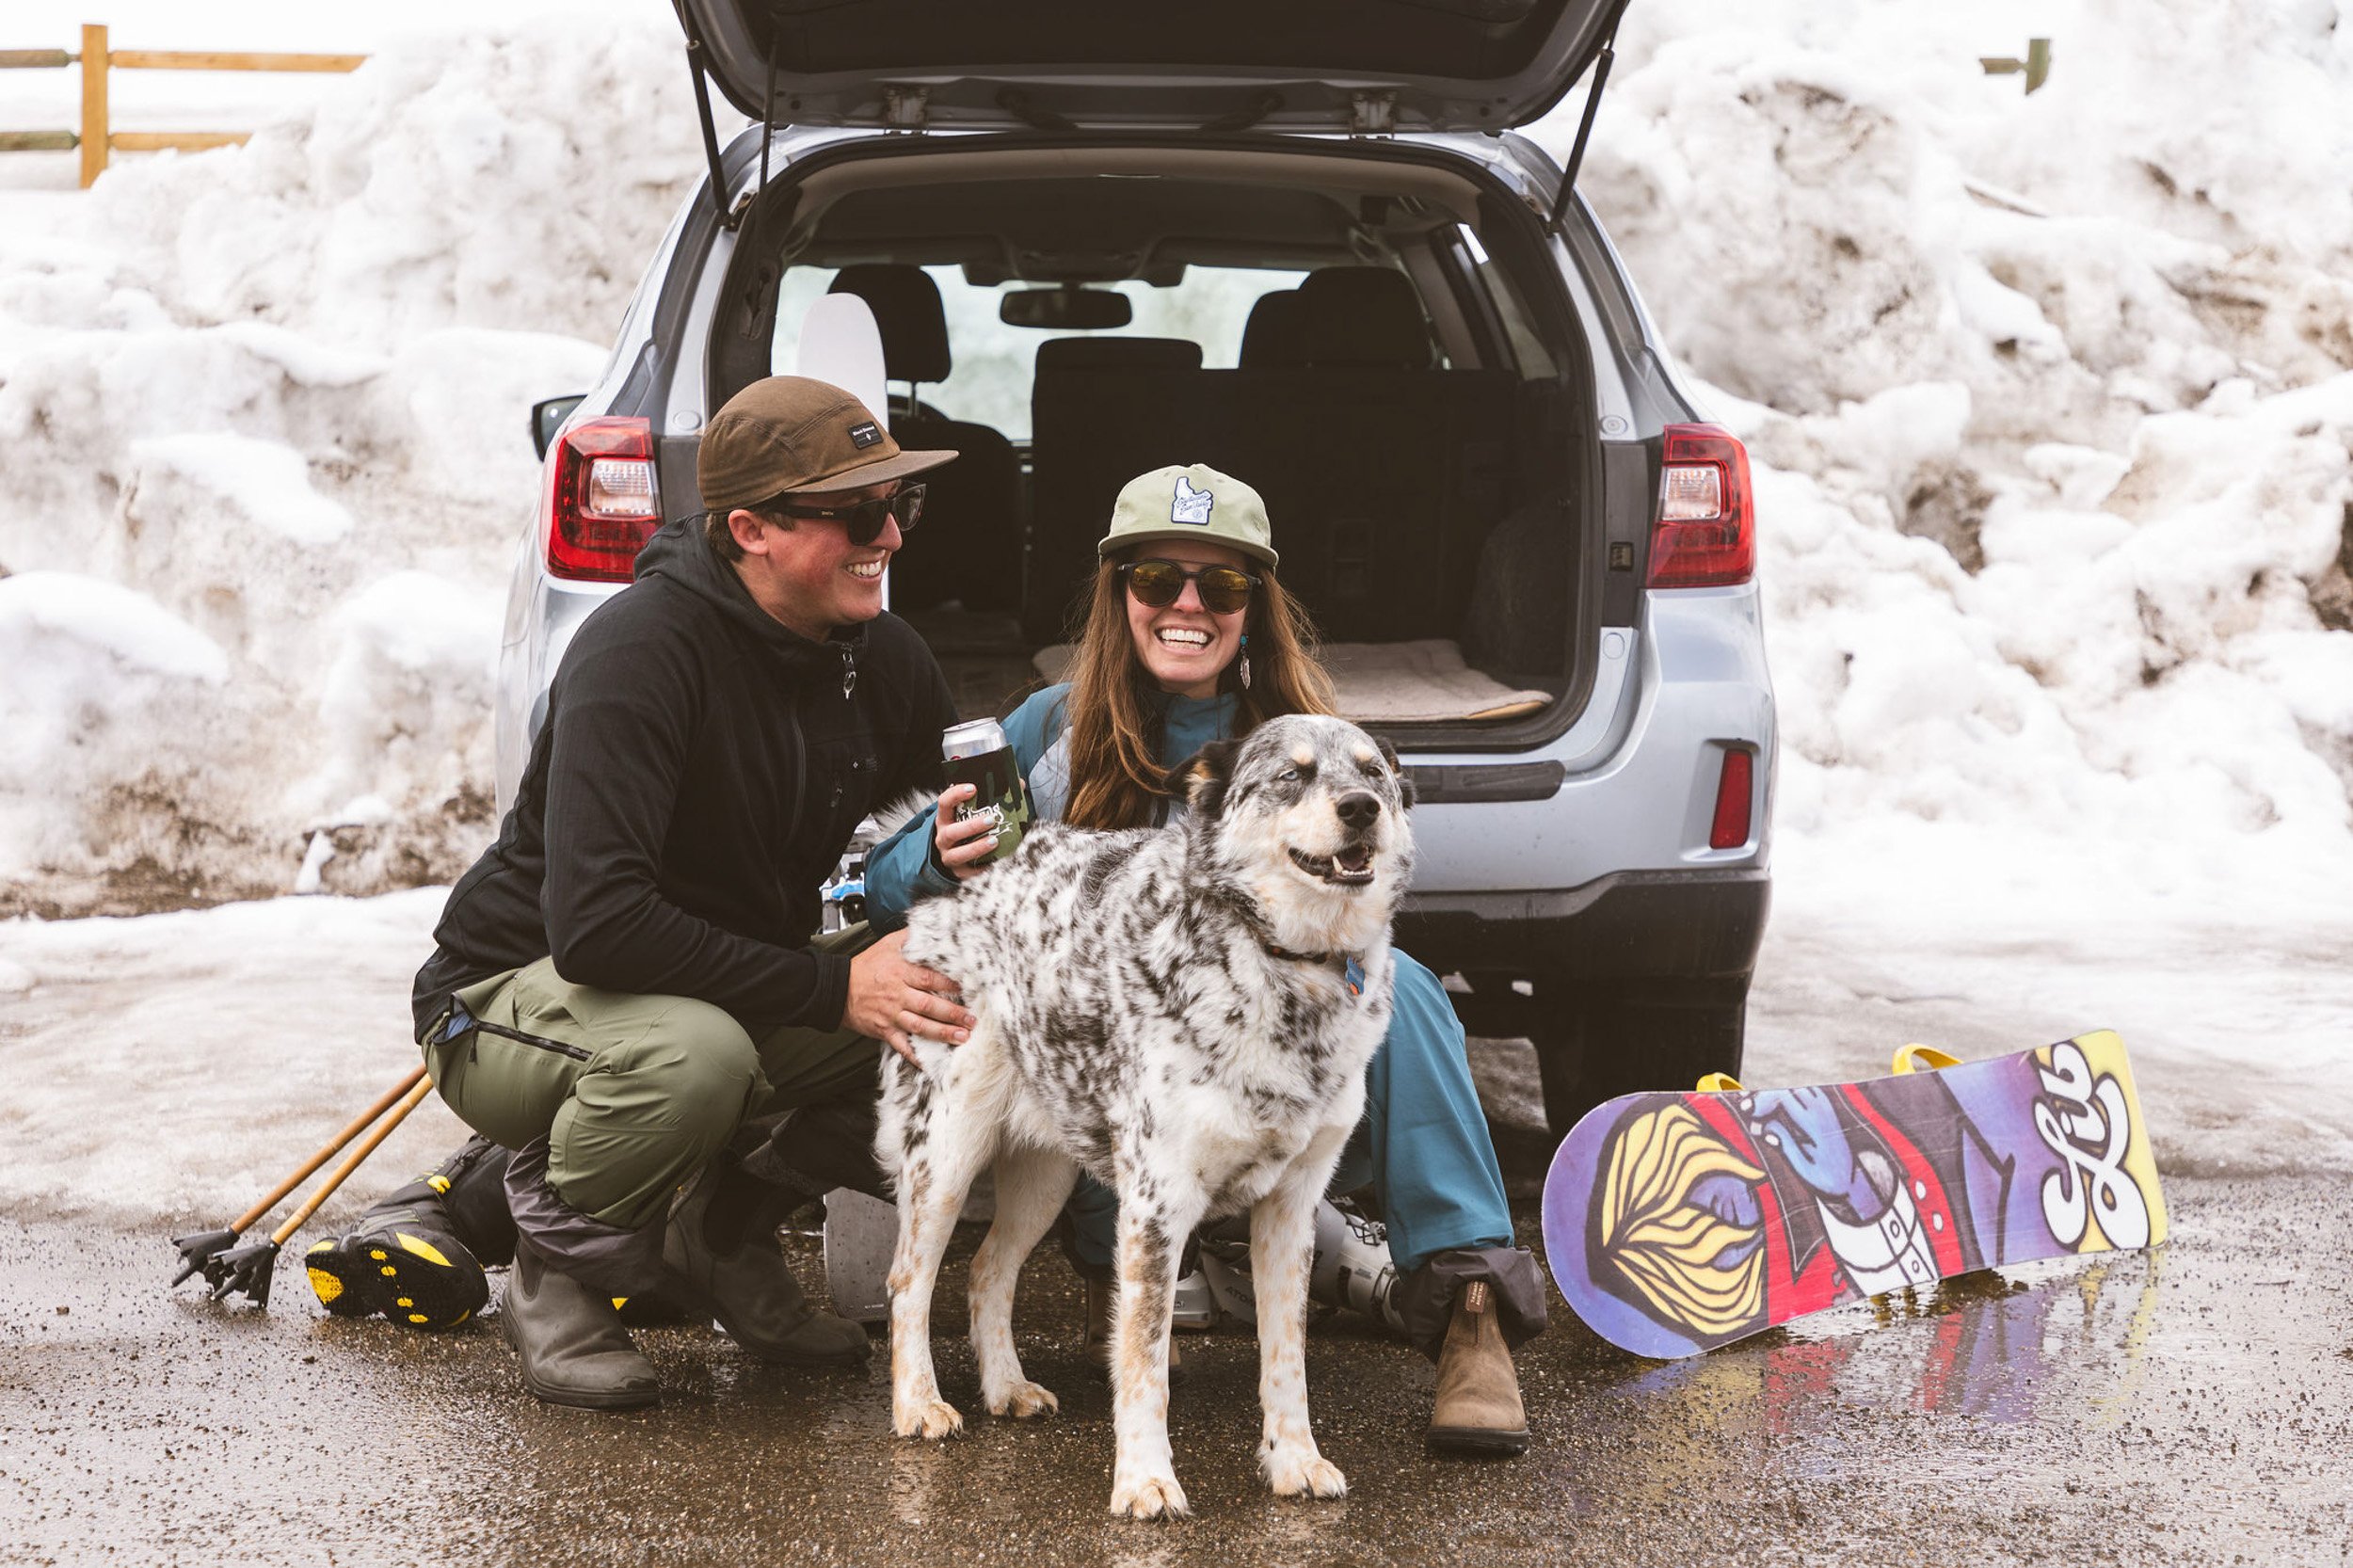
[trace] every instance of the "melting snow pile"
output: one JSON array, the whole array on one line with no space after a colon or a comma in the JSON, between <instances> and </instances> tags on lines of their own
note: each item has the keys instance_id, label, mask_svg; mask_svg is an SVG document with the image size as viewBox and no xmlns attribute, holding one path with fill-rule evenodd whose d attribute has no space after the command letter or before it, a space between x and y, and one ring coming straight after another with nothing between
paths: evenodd
<instances>
[{"instance_id":1,"label":"melting snow pile","mask_svg":"<svg viewBox=\"0 0 2353 1568\"><path fill-rule=\"evenodd\" d=\"M1769 624L1785 727L1780 804L1785 893L1826 909L1898 877L1927 901L1980 894L1996 909L2057 885L2132 893L2342 912L2353 766L2353 35L2325 0L2121 0L1939 11L1886 1L1641 0L1628 16L1582 184L1629 259L1671 349L1706 384L1756 462ZM0 425L11 503L1 514L0 867L15 907L89 909L319 886L355 892L452 877L489 832L488 691L507 565L536 476L522 410L592 380L631 287L701 162L674 24L660 6L613 7L593 29L553 23L388 46L324 100L232 152L134 163L0 233ZM2056 71L2032 98L1977 61L2052 36ZM1536 134L1565 151L1582 93Z\"/></svg>"},{"instance_id":2,"label":"melting snow pile","mask_svg":"<svg viewBox=\"0 0 2353 1568\"><path fill-rule=\"evenodd\" d=\"M1826 907L1849 900L1883 917L1895 886L1930 905L1973 891L1996 907L2096 888L2257 916L2347 914L2353 747L2353 32L2331 4L2127 0L1966 8L1643 0L1629 10L1581 185L1628 260L1672 351L1721 394L1714 411L1748 442L1755 465L1769 632L1784 729L1780 807L1785 889ZM2054 38L2054 73L2036 94L1979 70L1978 56L2024 55L2029 34ZM1539 135L1564 152L1576 123L1564 114Z\"/></svg>"},{"instance_id":3,"label":"melting snow pile","mask_svg":"<svg viewBox=\"0 0 2353 1568\"><path fill-rule=\"evenodd\" d=\"M87 196L20 197L37 221L0 224L0 430L10 503L0 517L0 855L1 909L134 908L323 886L360 892L453 878L490 834L488 701L509 558L536 483L525 413L534 400L592 385L630 292L700 159L674 22L648 6L590 30L565 24L392 42L310 109L270 125L242 150L121 163Z\"/></svg>"}]
</instances>

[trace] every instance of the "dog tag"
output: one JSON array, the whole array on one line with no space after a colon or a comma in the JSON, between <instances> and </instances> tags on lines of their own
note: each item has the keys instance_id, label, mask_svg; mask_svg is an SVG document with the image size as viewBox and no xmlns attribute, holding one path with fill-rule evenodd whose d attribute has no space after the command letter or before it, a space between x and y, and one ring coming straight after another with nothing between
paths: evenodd
<instances>
[{"instance_id":1,"label":"dog tag","mask_svg":"<svg viewBox=\"0 0 2353 1568\"><path fill-rule=\"evenodd\" d=\"M1365 976L1361 966L1355 958L1348 957L1345 961L1343 976L1344 983L1352 996L1362 997Z\"/></svg>"}]
</instances>

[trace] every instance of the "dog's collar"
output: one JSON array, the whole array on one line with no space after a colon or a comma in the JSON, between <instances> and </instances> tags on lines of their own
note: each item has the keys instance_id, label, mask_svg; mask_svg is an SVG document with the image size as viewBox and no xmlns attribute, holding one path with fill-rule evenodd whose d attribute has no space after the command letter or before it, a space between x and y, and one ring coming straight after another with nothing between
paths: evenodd
<instances>
[{"instance_id":1,"label":"dog's collar","mask_svg":"<svg viewBox=\"0 0 2353 1568\"><path fill-rule=\"evenodd\" d=\"M1322 967L1340 966L1342 980L1352 996L1362 996L1365 975L1359 959L1353 954L1332 952L1312 953L1294 952L1261 937L1261 946L1269 955L1277 959L1302 962Z\"/></svg>"}]
</instances>

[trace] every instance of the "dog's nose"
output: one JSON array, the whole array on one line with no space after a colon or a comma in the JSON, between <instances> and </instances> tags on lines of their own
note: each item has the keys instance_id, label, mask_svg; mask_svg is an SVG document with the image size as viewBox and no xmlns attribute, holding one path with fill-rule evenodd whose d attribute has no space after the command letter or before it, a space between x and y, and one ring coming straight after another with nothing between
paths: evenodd
<instances>
[{"instance_id":1,"label":"dog's nose","mask_svg":"<svg viewBox=\"0 0 2353 1568\"><path fill-rule=\"evenodd\" d=\"M1381 810L1381 802L1377 796L1369 792L1357 791L1342 796L1334 804L1336 811L1345 824L1352 828L1361 829L1370 824L1378 816Z\"/></svg>"}]
</instances>

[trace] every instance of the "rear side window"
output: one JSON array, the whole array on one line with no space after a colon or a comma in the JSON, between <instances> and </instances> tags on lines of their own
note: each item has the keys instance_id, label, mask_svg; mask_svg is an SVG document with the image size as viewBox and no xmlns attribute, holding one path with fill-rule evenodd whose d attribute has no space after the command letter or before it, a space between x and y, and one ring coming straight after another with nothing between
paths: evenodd
<instances>
[{"instance_id":1,"label":"rear side window","mask_svg":"<svg viewBox=\"0 0 2353 1568\"><path fill-rule=\"evenodd\" d=\"M1533 324L1530 310L1515 280L1489 257L1475 230L1465 223L1457 229L1476 281L1483 287L1496 312L1523 380L1552 379L1560 374L1553 355L1544 344Z\"/></svg>"},{"instance_id":2,"label":"rear side window","mask_svg":"<svg viewBox=\"0 0 2353 1568\"><path fill-rule=\"evenodd\" d=\"M1244 330L1253 307L1266 294L1297 288L1305 272L1191 265L1177 284L1160 288L1134 279L1107 285L1129 297L1133 318L1126 327L1081 334L1006 325L998 314L1005 293L1037 284L1018 281L994 286L972 285L956 264L925 267L940 290L952 368L946 382L920 386L920 398L950 418L989 425L1015 440L1026 440L1031 431L1031 392L1037 344L1056 336L1176 338L1199 344L1204 369L1236 369ZM781 280L770 363L774 374L794 373L799 328L809 307L827 292L837 273L827 267L793 267Z\"/></svg>"}]
</instances>

